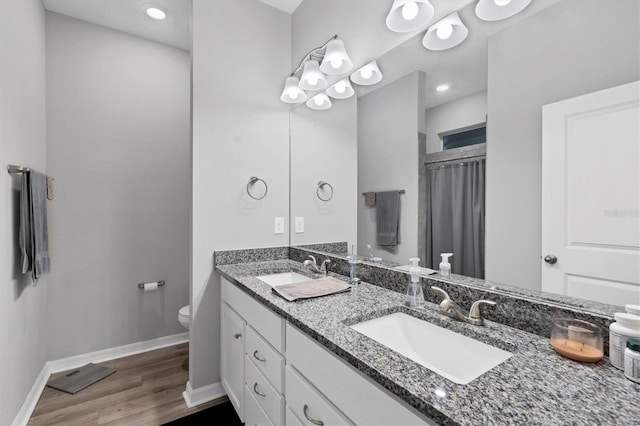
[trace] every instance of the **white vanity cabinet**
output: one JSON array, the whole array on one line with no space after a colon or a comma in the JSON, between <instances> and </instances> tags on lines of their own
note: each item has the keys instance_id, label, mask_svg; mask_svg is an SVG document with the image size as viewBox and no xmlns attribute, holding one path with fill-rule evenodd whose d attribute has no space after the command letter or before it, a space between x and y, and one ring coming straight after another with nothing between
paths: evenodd
<instances>
[{"instance_id":1,"label":"white vanity cabinet","mask_svg":"<svg viewBox=\"0 0 640 426\"><path fill-rule=\"evenodd\" d=\"M369 378L290 324L237 287L222 278L222 316L221 371L222 383L241 419L248 425L310 425L410 425L435 424ZM242 337L236 339L240 326Z\"/></svg>"}]
</instances>

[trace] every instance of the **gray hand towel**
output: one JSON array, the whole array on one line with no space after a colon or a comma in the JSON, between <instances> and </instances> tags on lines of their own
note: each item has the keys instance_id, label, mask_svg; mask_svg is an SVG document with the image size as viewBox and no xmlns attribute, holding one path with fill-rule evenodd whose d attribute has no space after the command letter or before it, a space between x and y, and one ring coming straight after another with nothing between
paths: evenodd
<instances>
[{"instance_id":1,"label":"gray hand towel","mask_svg":"<svg viewBox=\"0 0 640 426\"><path fill-rule=\"evenodd\" d=\"M29 173L22 173L21 183L20 204L20 216L19 239L19 243L21 254L21 271L23 274L32 269L32 249L31 226L31 209L30 196Z\"/></svg>"},{"instance_id":2,"label":"gray hand towel","mask_svg":"<svg viewBox=\"0 0 640 426\"><path fill-rule=\"evenodd\" d=\"M399 233L400 211L400 192L396 191L376 192L377 238L377 245L384 246L393 247L400 243Z\"/></svg>"},{"instance_id":3,"label":"gray hand towel","mask_svg":"<svg viewBox=\"0 0 640 426\"><path fill-rule=\"evenodd\" d=\"M365 205L371 207L375 206L376 204L376 193L374 192L366 192L365 194L364 192L365 200Z\"/></svg>"}]
</instances>

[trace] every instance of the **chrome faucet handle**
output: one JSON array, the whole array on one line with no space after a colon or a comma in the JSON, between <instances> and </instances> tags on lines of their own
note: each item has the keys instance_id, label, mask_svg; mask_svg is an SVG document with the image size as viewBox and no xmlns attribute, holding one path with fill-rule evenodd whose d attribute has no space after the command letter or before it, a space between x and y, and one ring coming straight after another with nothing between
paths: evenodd
<instances>
[{"instance_id":1,"label":"chrome faucet handle","mask_svg":"<svg viewBox=\"0 0 640 426\"><path fill-rule=\"evenodd\" d=\"M431 289L435 290L441 293L444 297L444 301L448 301L447 300L451 301L451 299L447 292L441 288L440 288L436 286L431 286Z\"/></svg>"},{"instance_id":2,"label":"chrome faucet handle","mask_svg":"<svg viewBox=\"0 0 640 426\"><path fill-rule=\"evenodd\" d=\"M325 259L322 263L320 267L321 272L327 275L328 271L328 266L331 262L331 260L329 259Z\"/></svg>"},{"instance_id":3,"label":"chrome faucet handle","mask_svg":"<svg viewBox=\"0 0 640 426\"><path fill-rule=\"evenodd\" d=\"M496 302L488 300L479 300L475 302L474 302L471 307L469 313L469 318L473 321L477 321L481 323L482 323L483 319L481 315L480 309L480 305L484 304L491 305L491 306L496 305Z\"/></svg>"},{"instance_id":4,"label":"chrome faucet handle","mask_svg":"<svg viewBox=\"0 0 640 426\"><path fill-rule=\"evenodd\" d=\"M317 265L317 262L315 257L311 255L308 255L308 256L313 262L313 264Z\"/></svg>"}]
</instances>

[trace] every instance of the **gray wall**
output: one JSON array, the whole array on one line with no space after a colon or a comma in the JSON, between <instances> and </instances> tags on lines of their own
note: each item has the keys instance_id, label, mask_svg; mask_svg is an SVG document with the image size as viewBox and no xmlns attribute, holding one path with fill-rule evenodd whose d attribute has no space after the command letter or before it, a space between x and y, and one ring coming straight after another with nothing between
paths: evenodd
<instances>
[{"instance_id":1,"label":"gray wall","mask_svg":"<svg viewBox=\"0 0 640 426\"><path fill-rule=\"evenodd\" d=\"M290 203L291 219L290 240L292 245L342 241L347 241L349 247L356 242L357 229L356 216L358 199L357 192L357 172L358 168L357 149L357 100L355 96L345 100L333 100L333 107L325 111L312 110L304 105L292 110L290 127L291 139L291 166ZM316 196L317 183L321 180L330 183L333 187L333 198L325 203ZM295 233L295 216L305 217L305 233ZM330 189L320 193L326 199L330 194Z\"/></svg>"},{"instance_id":2,"label":"gray wall","mask_svg":"<svg viewBox=\"0 0 640 426\"><path fill-rule=\"evenodd\" d=\"M485 91L468 96L427 109L425 114L426 122L426 149L427 153L442 152L442 142L438 135L439 133L459 129L468 126L485 122L487 113L487 92Z\"/></svg>"},{"instance_id":3,"label":"gray wall","mask_svg":"<svg viewBox=\"0 0 640 426\"><path fill-rule=\"evenodd\" d=\"M424 108L420 106L423 92L419 89L425 74L419 72L415 72L358 99L358 235L358 254L368 255L367 243L371 243L376 255L384 259L409 264L409 258L419 256L418 249L419 147L420 116L424 116ZM363 193L371 191L375 192L404 189L406 193L401 196L400 244L393 249L377 247L376 236L376 207L365 207Z\"/></svg>"},{"instance_id":4,"label":"gray wall","mask_svg":"<svg viewBox=\"0 0 640 426\"><path fill-rule=\"evenodd\" d=\"M638 19L640 3L636 0L618 0L605 4L599 0L565 0L491 37L489 41L489 50L487 175L486 222L486 279L540 290L541 222L541 107L546 104L630 82L639 79L640 51L638 43L640 39Z\"/></svg>"},{"instance_id":5,"label":"gray wall","mask_svg":"<svg viewBox=\"0 0 640 426\"><path fill-rule=\"evenodd\" d=\"M212 254L216 250L288 245L288 222L284 234L274 235L274 217L289 217L289 106L279 101L285 78L290 73L291 15L254 0L215 1L193 0L193 99L192 183L193 187L191 298L193 316L190 334L190 385L196 388L219 382L219 275L213 271ZM268 195L261 201L250 200L244 188L252 175L267 180L269 187Z\"/></svg>"},{"instance_id":6,"label":"gray wall","mask_svg":"<svg viewBox=\"0 0 640 426\"><path fill-rule=\"evenodd\" d=\"M49 360L184 332L177 320L178 309L188 303L190 182L189 133L190 129L189 56L187 52L57 14L47 13L47 125L49 173L55 178L56 198L50 205L50 237L53 266L50 278L47 343L49 347ZM166 286L158 292L145 294L137 288L137 283L166 279Z\"/></svg>"},{"instance_id":7,"label":"gray wall","mask_svg":"<svg viewBox=\"0 0 640 426\"><path fill-rule=\"evenodd\" d=\"M49 277L45 275L40 279L37 287L32 287L30 276L19 273L18 226L20 175L11 176L5 171L6 163L28 166L42 172L47 172L46 162L45 75L45 15L41 0L22 0L18 1L2 1L0 20L0 181L0 308L0 424L7 425L12 423L33 383L46 361L46 301L50 286Z\"/></svg>"}]
</instances>

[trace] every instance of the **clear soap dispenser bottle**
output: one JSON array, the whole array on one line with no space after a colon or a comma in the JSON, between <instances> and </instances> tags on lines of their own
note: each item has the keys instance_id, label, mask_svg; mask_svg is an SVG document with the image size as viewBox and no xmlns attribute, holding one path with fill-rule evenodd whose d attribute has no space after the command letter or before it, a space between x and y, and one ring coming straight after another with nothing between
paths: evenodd
<instances>
[{"instance_id":1,"label":"clear soap dispenser bottle","mask_svg":"<svg viewBox=\"0 0 640 426\"><path fill-rule=\"evenodd\" d=\"M442 262L440 263L439 267L439 271L441 276L446 277L450 275L451 267L450 263L448 262L448 258L454 254L452 253L441 253Z\"/></svg>"},{"instance_id":2,"label":"clear soap dispenser bottle","mask_svg":"<svg viewBox=\"0 0 640 426\"><path fill-rule=\"evenodd\" d=\"M405 301L405 306L413 308L422 308L425 303L422 286L420 282L420 269L418 264L420 260L419 258L410 258L411 266L409 270L411 277L407 289Z\"/></svg>"}]
</instances>

